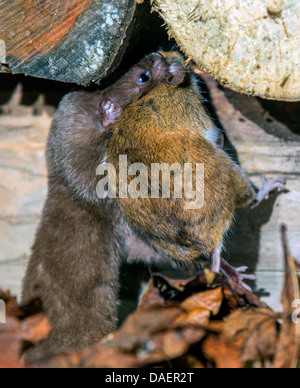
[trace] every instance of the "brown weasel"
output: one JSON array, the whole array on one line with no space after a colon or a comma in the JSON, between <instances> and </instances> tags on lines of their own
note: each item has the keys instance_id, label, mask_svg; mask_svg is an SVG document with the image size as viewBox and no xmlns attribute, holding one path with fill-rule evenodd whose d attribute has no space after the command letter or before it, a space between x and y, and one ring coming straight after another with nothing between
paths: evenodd
<instances>
[{"instance_id":1,"label":"brown weasel","mask_svg":"<svg viewBox=\"0 0 300 388\"><path fill-rule=\"evenodd\" d=\"M255 279L250 275L243 275L244 267L233 271L221 258L224 237L231 227L236 209L259 204L270 191L286 188L284 180L279 178L266 180L263 189L257 194L243 170L221 149L218 132L202 105L199 89L194 82L188 71L185 82L178 86L161 84L140 100L126 109L116 125L110 147L108 162L117 168L118 203L125 218L134 230L159 253L166 258L185 263L193 263L201 257L206 257L211 260L211 269L215 272L219 272L221 268L232 276L244 287L243 279ZM185 166L191 169L190 191L196 192L196 177L199 194L198 203L191 203L187 190L181 191L186 171ZM147 167L145 180L141 170L139 177L123 175L124 166L119 167L120 155L126 166L138 164ZM166 178L164 184L159 173L153 171L154 166L162 170L162 175ZM134 192L126 193L126 186L120 195L120 185L125 185ZM149 181L153 186L153 178L156 182L156 190L149 186ZM195 175L198 163L199 175ZM170 183L170 168L173 175ZM167 194L162 197L165 189Z\"/></svg>"},{"instance_id":2,"label":"brown weasel","mask_svg":"<svg viewBox=\"0 0 300 388\"><path fill-rule=\"evenodd\" d=\"M39 358L48 355L82 349L98 341L116 328L117 318L120 256L154 258L159 255L134 234L121 217L120 211L115 201L99 199L96 192L97 178L96 171L100 162L106 158L114 124L126 106L143 96L161 82L176 84L182 82L185 70L179 66L170 65L161 54L155 53L144 58L113 86L95 93L77 92L67 95L62 101L54 118L48 141L47 156L49 183L48 196L36 237L23 286L22 303L26 303L34 297L40 297L53 329L48 339L26 353L26 358Z\"/></svg>"}]
</instances>

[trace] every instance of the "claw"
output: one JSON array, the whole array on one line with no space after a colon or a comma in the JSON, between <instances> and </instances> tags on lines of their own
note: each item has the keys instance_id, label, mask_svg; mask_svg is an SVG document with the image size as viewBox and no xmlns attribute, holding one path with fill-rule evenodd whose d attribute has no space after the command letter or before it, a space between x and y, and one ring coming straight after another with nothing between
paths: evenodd
<instances>
[{"instance_id":1,"label":"claw","mask_svg":"<svg viewBox=\"0 0 300 388\"><path fill-rule=\"evenodd\" d=\"M251 293L253 292L252 288L245 283L243 282L242 281L239 285L247 291Z\"/></svg>"},{"instance_id":2,"label":"claw","mask_svg":"<svg viewBox=\"0 0 300 388\"><path fill-rule=\"evenodd\" d=\"M243 274L244 272L248 271L249 268L246 266L242 267L240 267L235 269L235 270L239 275L239 276L244 278L242 279L249 280L256 280L256 276L255 275L251 275Z\"/></svg>"},{"instance_id":3,"label":"claw","mask_svg":"<svg viewBox=\"0 0 300 388\"><path fill-rule=\"evenodd\" d=\"M235 269L236 272L241 273L245 272L249 269L248 268L247 266L241 266L243 267L239 267Z\"/></svg>"}]
</instances>

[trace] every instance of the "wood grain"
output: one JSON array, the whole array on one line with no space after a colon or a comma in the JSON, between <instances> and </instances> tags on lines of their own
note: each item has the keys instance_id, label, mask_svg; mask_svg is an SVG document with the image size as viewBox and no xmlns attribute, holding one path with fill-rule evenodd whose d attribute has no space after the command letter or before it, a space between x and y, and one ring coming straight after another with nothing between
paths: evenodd
<instances>
[{"instance_id":1,"label":"wood grain","mask_svg":"<svg viewBox=\"0 0 300 388\"><path fill-rule=\"evenodd\" d=\"M154 9L158 11L165 20L171 36L175 38L182 49L200 66L216 78L221 84L236 91L269 99L292 101L300 101L300 22L300 2L295 0L154 0Z\"/></svg>"},{"instance_id":2,"label":"wood grain","mask_svg":"<svg viewBox=\"0 0 300 388\"><path fill-rule=\"evenodd\" d=\"M104 77L118 55L127 37L128 28L132 22L136 7L136 0L0 0L0 14L1 24L0 39L5 43L6 59L7 63L14 73L22 73L38 77L87 85L92 81L96 81Z\"/></svg>"},{"instance_id":3,"label":"wood grain","mask_svg":"<svg viewBox=\"0 0 300 388\"><path fill-rule=\"evenodd\" d=\"M30 250L38 224L40 220L40 216L47 192L47 175L45 159L45 146L52 119L44 112L39 116L33 116L31 107L16 106L14 115L0 115L0 246L0 288L10 289L19 296L21 282L24 275Z\"/></svg>"},{"instance_id":4,"label":"wood grain","mask_svg":"<svg viewBox=\"0 0 300 388\"><path fill-rule=\"evenodd\" d=\"M10 23L4 23L3 33L5 38L8 53L13 51L13 55L18 58L28 58L37 53L44 53L53 49L58 42L69 32L78 17L84 12L86 8L91 2L91 0L83 0L79 1L67 0L63 2L51 1L21 0L19 2L7 2L6 8L6 19Z\"/></svg>"}]
</instances>

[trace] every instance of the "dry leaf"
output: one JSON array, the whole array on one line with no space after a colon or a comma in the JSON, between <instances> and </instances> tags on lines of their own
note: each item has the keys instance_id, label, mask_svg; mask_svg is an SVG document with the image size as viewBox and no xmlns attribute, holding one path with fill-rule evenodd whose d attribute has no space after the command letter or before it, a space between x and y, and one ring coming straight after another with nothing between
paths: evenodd
<instances>
[{"instance_id":1,"label":"dry leaf","mask_svg":"<svg viewBox=\"0 0 300 388\"><path fill-rule=\"evenodd\" d=\"M237 310L224 319L224 325L222 331L224 336L230 344L240 351L240 357L244 362L249 361L266 361L274 357L276 350L276 344L278 340L278 331L277 329L278 323L276 314L271 309L251 308L244 310Z\"/></svg>"},{"instance_id":2,"label":"dry leaf","mask_svg":"<svg viewBox=\"0 0 300 388\"><path fill-rule=\"evenodd\" d=\"M50 330L48 320L45 316L39 315L35 315L40 308L40 304L38 301L34 301L28 305L23 307L18 305L16 297L11 296L10 292L4 292L0 290L0 299L4 301L6 305L6 310L7 320L6 324L0 324L0 368L25 368L24 364L21 360L21 356L24 340L35 343L38 342L47 337ZM27 317L26 320L22 318Z\"/></svg>"},{"instance_id":3,"label":"dry leaf","mask_svg":"<svg viewBox=\"0 0 300 388\"><path fill-rule=\"evenodd\" d=\"M292 322L291 317L294 310L291 306L291 301L299 296L298 280L295 274L295 264L289 252L285 233L283 233L286 259L286 283L282 298L285 311L281 325L282 314L277 314L260 302L258 298L243 289L222 275L215 275L207 270L202 271L193 278L185 280L173 280L156 273L149 283L148 288L137 311L129 317L118 331L108 336L95 346L82 352L58 356L48 360L26 366L38 368L128 368L173 365L177 367L194 367L239 368L247 366L258 367L270 367L274 363L275 367L293 367L297 365L300 340L299 327ZM20 360L20 351L24 340L37 343L48 335L50 329L48 319L40 313L41 307L38 300L28 306L19 307L14 297L0 291L0 296L4 297L9 307L9 324L0 326L0 366L13 367L25 367Z\"/></svg>"},{"instance_id":4,"label":"dry leaf","mask_svg":"<svg viewBox=\"0 0 300 388\"><path fill-rule=\"evenodd\" d=\"M292 316L296 309L293 305L293 302L300 299L299 284L295 262L291 254L288 242L287 233L287 228L282 225L282 238L284 250L286 274L284 289L282 295L282 304L284 308L284 317L278 347L276 353L276 358L274 362L274 368L296 368L299 360L300 340L300 323L293 323Z\"/></svg>"},{"instance_id":5,"label":"dry leaf","mask_svg":"<svg viewBox=\"0 0 300 388\"><path fill-rule=\"evenodd\" d=\"M182 327L185 326L193 326L193 325L202 327L206 327L208 326L211 313L210 311L204 308L196 308L196 309L190 312L186 312L181 315L175 320L174 324Z\"/></svg>"},{"instance_id":6,"label":"dry leaf","mask_svg":"<svg viewBox=\"0 0 300 388\"><path fill-rule=\"evenodd\" d=\"M162 360L171 360L179 357L185 354L189 349L191 345L196 343L200 341L205 335L205 331L186 328L182 330L175 330L169 331L162 335L161 334L162 345L161 349L164 356Z\"/></svg>"},{"instance_id":7,"label":"dry leaf","mask_svg":"<svg viewBox=\"0 0 300 388\"><path fill-rule=\"evenodd\" d=\"M243 363L240 357L240 352L231 345L227 343L226 339L222 336L210 335L203 344L203 351L208 360L212 361L216 366L216 368L221 369L235 368L238 369L243 367Z\"/></svg>"},{"instance_id":8,"label":"dry leaf","mask_svg":"<svg viewBox=\"0 0 300 388\"><path fill-rule=\"evenodd\" d=\"M174 368L188 369L195 368L200 369L204 369L205 367L203 363L194 356L190 355L186 355L188 356L184 356L172 361L172 366L173 364Z\"/></svg>"},{"instance_id":9,"label":"dry leaf","mask_svg":"<svg viewBox=\"0 0 300 388\"><path fill-rule=\"evenodd\" d=\"M6 306L6 313L7 317L17 318L21 316L22 314L22 312L18 305L17 300L17 298L12 296L11 295L9 291L5 292L1 290L0 291L0 300L4 301Z\"/></svg>"},{"instance_id":10,"label":"dry leaf","mask_svg":"<svg viewBox=\"0 0 300 388\"><path fill-rule=\"evenodd\" d=\"M47 317L41 314L30 317L24 320L20 325L20 330L22 338L22 339L33 343L37 343L41 341L46 338L49 334L51 330L51 327L49 321Z\"/></svg>"},{"instance_id":11,"label":"dry leaf","mask_svg":"<svg viewBox=\"0 0 300 388\"><path fill-rule=\"evenodd\" d=\"M20 341L21 337L19 331L19 325L17 320L13 318L8 317L6 324L0 324L0 368L24 368L24 366L20 360Z\"/></svg>"},{"instance_id":12,"label":"dry leaf","mask_svg":"<svg viewBox=\"0 0 300 388\"><path fill-rule=\"evenodd\" d=\"M161 279L161 277L157 278L156 282L155 280L155 276L157 275L154 275L150 280L147 288L139 305L139 310L149 308L155 306L164 306L165 304L165 298L161 295L160 290L156 285L155 285L157 281Z\"/></svg>"},{"instance_id":13,"label":"dry leaf","mask_svg":"<svg viewBox=\"0 0 300 388\"><path fill-rule=\"evenodd\" d=\"M220 310L223 300L223 293L221 288L215 289L198 293L186 299L181 305L183 309L189 312L193 312L196 309L206 309L211 312L214 316L218 314Z\"/></svg>"}]
</instances>

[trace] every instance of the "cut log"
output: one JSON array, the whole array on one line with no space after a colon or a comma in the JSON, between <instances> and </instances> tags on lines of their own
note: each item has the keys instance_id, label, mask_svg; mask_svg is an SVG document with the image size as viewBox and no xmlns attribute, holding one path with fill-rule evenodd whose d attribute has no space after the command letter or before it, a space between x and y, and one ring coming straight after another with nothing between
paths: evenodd
<instances>
[{"instance_id":1,"label":"cut log","mask_svg":"<svg viewBox=\"0 0 300 388\"><path fill-rule=\"evenodd\" d=\"M236 91L269 99L292 101L300 101L300 1L294 0L154 0L154 9L158 11L166 22L170 35L176 39L179 45L201 68L215 77L224 85Z\"/></svg>"},{"instance_id":2,"label":"cut log","mask_svg":"<svg viewBox=\"0 0 300 388\"><path fill-rule=\"evenodd\" d=\"M131 34L136 8L136 0L48 0L44 1L36 0L0 0L0 17L1 21L0 42L0 64L8 64L13 73L21 73L37 77L86 85L93 81L97 81L103 78L116 61L120 61L127 42Z\"/></svg>"}]
</instances>

